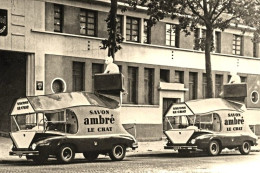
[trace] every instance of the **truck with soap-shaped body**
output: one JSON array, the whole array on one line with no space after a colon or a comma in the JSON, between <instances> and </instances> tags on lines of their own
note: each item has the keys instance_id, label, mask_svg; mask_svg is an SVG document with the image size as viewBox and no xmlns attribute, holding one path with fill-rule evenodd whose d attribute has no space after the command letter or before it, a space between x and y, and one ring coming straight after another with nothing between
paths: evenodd
<instances>
[{"instance_id":1,"label":"truck with soap-shaped body","mask_svg":"<svg viewBox=\"0 0 260 173\"><path fill-rule=\"evenodd\" d=\"M238 149L241 154L249 154L251 150L251 146L257 145L257 137L250 128L247 122L248 117L246 107L243 101L246 97L247 89L246 84L226 84L224 88L223 98L215 98L192 100L182 103L178 103L172 104L166 113L165 118L168 124L168 129L164 131L167 138L167 142L164 148L178 150L179 153L186 154L191 151L200 150L204 151L213 156L220 154L223 148L234 149Z\"/></svg>"},{"instance_id":2,"label":"truck with soap-shaped body","mask_svg":"<svg viewBox=\"0 0 260 173\"><path fill-rule=\"evenodd\" d=\"M96 159L99 154L109 155L111 159L117 161L122 160L125 156L127 147L134 149L138 147L136 139L124 129L120 121L121 93L124 90L123 85L123 74L100 74L95 76L94 85L95 89L95 93L81 92L59 93L47 95L35 96L29 96L17 99L11 112L12 131L10 132L10 136L13 142L13 146L10 155L24 156L28 159L32 159L35 163L42 164L49 158L54 157L61 162L68 163L74 159L76 153L82 153L87 160L92 161Z\"/></svg>"}]
</instances>

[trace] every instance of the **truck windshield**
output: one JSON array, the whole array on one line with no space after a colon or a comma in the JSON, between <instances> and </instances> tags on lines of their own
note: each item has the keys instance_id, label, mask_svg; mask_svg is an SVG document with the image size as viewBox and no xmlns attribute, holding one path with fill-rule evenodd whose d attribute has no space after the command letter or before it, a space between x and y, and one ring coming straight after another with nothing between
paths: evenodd
<instances>
[{"instance_id":1,"label":"truck windshield","mask_svg":"<svg viewBox=\"0 0 260 173\"><path fill-rule=\"evenodd\" d=\"M69 109L66 109L66 110L54 112L45 113L41 113L25 114L12 116L12 131L25 130L31 130L44 132L49 131L54 131L66 133L76 133L78 129L78 122L75 113Z\"/></svg>"},{"instance_id":2,"label":"truck windshield","mask_svg":"<svg viewBox=\"0 0 260 173\"><path fill-rule=\"evenodd\" d=\"M38 114L34 113L32 114L25 114L12 116L11 121L11 131L14 132L20 130L29 130L35 128L37 125L37 120L36 115Z\"/></svg>"},{"instance_id":3,"label":"truck windshield","mask_svg":"<svg viewBox=\"0 0 260 173\"><path fill-rule=\"evenodd\" d=\"M171 128L172 129L179 129L186 128L190 126L193 126L194 124L194 116L188 116L184 115L186 116L170 116L166 118L166 122L167 120L169 124Z\"/></svg>"},{"instance_id":4,"label":"truck windshield","mask_svg":"<svg viewBox=\"0 0 260 173\"><path fill-rule=\"evenodd\" d=\"M166 118L166 120L168 123L170 127L170 128L167 129L178 129L191 128L195 128L207 130L216 131L220 131L221 129L221 121L220 116L216 113L209 113L211 114L194 115L186 116L188 115L176 116L170 116Z\"/></svg>"}]
</instances>

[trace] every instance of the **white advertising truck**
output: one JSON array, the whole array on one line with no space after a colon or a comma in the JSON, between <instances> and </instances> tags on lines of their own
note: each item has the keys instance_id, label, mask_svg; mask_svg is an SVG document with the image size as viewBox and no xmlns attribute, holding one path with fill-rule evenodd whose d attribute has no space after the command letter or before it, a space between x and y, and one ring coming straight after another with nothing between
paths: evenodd
<instances>
[{"instance_id":1,"label":"white advertising truck","mask_svg":"<svg viewBox=\"0 0 260 173\"><path fill-rule=\"evenodd\" d=\"M99 154L108 154L112 160L118 161L124 159L126 152L126 148L130 148L134 149L138 147L136 139L125 130L120 122L121 92L123 89L123 76L120 74L104 74L95 76L95 93L81 92L61 93L38 96L30 96L23 98L17 99L11 112L12 128L12 132L10 132L10 136L13 142L13 146L10 155L22 156L26 156L27 159L31 159L38 164L44 163L49 157L56 157L60 162L67 163L71 162L74 158L76 153L82 153L87 160L92 161L96 159Z\"/></svg>"},{"instance_id":2,"label":"white advertising truck","mask_svg":"<svg viewBox=\"0 0 260 173\"><path fill-rule=\"evenodd\" d=\"M204 151L213 156L220 154L223 148L234 149L238 149L240 153L245 155L250 153L251 146L257 145L258 138L252 131L247 123L246 111L246 107L243 101L246 95L246 84L238 84L236 85L228 85L224 86L224 98L216 98L192 100L182 103L173 104L169 109L165 116L169 126L168 130L164 132L167 137L168 141L164 148L178 150L179 153L187 153L191 151L200 150Z\"/></svg>"}]
</instances>

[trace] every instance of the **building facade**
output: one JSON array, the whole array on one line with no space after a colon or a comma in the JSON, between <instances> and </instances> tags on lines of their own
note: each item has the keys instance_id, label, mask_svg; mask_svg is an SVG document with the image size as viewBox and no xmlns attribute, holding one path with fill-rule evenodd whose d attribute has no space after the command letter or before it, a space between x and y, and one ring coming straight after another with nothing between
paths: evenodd
<instances>
[{"instance_id":1,"label":"building facade","mask_svg":"<svg viewBox=\"0 0 260 173\"><path fill-rule=\"evenodd\" d=\"M100 49L101 41L107 37L106 19L110 8L109 0L0 0L0 19L6 26L0 37L0 131L8 132L10 128L10 119L8 115L13 103L14 99L28 95L41 95L59 92L84 91L93 92L93 74L104 72L104 60L107 55L107 50ZM120 45L124 48L116 53L115 62L125 77L125 87L127 92L123 97L123 105L121 109L121 119L126 129L140 140L153 140L160 139L163 135L163 130L166 126L163 115L171 103L204 98L206 85L204 51L197 45L198 41L205 36L203 27L198 29L188 37L178 29L178 20L164 19L151 28L146 25L148 17L144 9L133 11L129 10L123 13L118 9L119 30L126 40ZM213 85L215 97L219 97L223 84L228 83L230 76L230 71L236 70L240 76L242 81L248 83L248 96L246 100L247 107L252 111L251 124L256 133L259 133L260 115L258 110L260 106L259 96L260 88L260 70L259 45L251 41L253 33L249 31L243 33L238 28L232 27L222 32L217 30L214 34L214 50L212 54ZM124 4L119 2L119 9Z\"/></svg>"}]
</instances>

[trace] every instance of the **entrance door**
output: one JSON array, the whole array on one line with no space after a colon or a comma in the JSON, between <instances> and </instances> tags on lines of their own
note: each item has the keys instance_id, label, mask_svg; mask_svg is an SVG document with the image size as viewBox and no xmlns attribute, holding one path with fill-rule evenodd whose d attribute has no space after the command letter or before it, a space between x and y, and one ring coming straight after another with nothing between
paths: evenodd
<instances>
[{"instance_id":1,"label":"entrance door","mask_svg":"<svg viewBox=\"0 0 260 173\"><path fill-rule=\"evenodd\" d=\"M3 131L8 132L10 129L10 119L9 115L8 115L12 107L15 100L16 99L20 97L24 97L26 94L26 54L20 53L8 52L4 51L0 51L0 131Z\"/></svg>"},{"instance_id":2,"label":"entrance door","mask_svg":"<svg viewBox=\"0 0 260 173\"><path fill-rule=\"evenodd\" d=\"M166 120L165 122L165 114L168 110L170 106L174 103L178 103L180 100L179 98L163 98L163 115L162 119L163 125L163 131L164 131L170 128L169 124L168 124Z\"/></svg>"}]
</instances>

